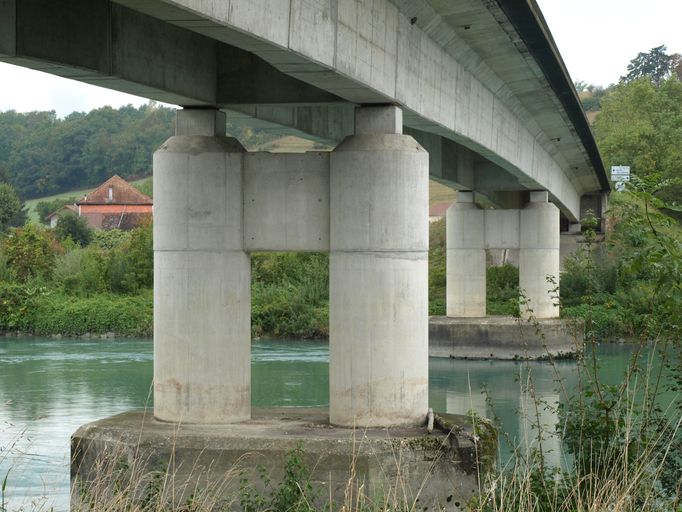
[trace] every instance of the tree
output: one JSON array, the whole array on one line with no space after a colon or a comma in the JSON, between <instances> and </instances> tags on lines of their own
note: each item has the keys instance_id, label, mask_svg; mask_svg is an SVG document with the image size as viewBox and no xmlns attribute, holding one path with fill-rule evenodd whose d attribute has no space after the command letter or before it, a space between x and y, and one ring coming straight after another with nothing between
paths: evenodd
<instances>
[{"instance_id":1,"label":"tree","mask_svg":"<svg viewBox=\"0 0 682 512\"><path fill-rule=\"evenodd\" d=\"M13 187L6 183L0 183L0 232L4 232L20 218L22 210L22 205L20 200Z\"/></svg>"},{"instance_id":2,"label":"tree","mask_svg":"<svg viewBox=\"0 0 682 512\"><path fill-rule=\"evenodd\" d=\"M78 216L73 213L66 213L59 218L55 231L56 237L62 242L69 238L75 243L80 246L83 247L89 244L92 238L92 231L84 218Z\"/></svg>"},{"instance_id":3,"label":"tree","mask_svg":"<svg viewBox=\"0 0 682 512\"><path fill-rule=\"evenodd\" d=\"M594 125L595 136L606 167L614 165L630 165L633 173L641 178L656 176L661 180L661 186L656 195L669 202L679 201L682 196L682 187L680 183L682 176L682 97L682 83L674 77L662 82L658 87L645 77L631 82L619 84L602 102L602 110Z\"/></svg>"},{"instance_id":4,"label":"tree","mask_svg":"<svg viewBox=\"0 0 682 512\"><path fill-rule=\"evenodd\" d=\"M15 228L4 242L3 251L8 267L14 276L20 281L25 281L35 277L49 278L52 272L56 254L60 251L60 247L50 231L36 224L28 224L21 228Z\"/></svg>"},{"instance_id":5,"label":"tree","mask_svg":"<svg viewBox=\"0 0 682 512\"><path fill-rule=\"evenodd\" d=\"M42 223L47 224L48 222L47 217L54 212L58 210L64 206L68 204L73 204L77 201L75 197L70 197L68 198L58 198L51 201L42 201L38 202L35 208L38 214L39 218Z\"/></svg>"},{"instance_id":6,"label":"tree","mask_svg":"<svg viewBox=\"0 0 682 512\"><path fill-rule=\"evenodd\" d=\"M115 109L106 106L87 113L74 113L63 119L57 118L54 112L19 113L12 111L0 112L0 177L6 170L6 177L21 197L38 197L75 189L96 186L115 173L125 178L151 175L151 155L157 147L171 135L174 110L151 104L137 108L130 105Z\"/></svg>"},{"instance_id":7,"label":"tree","mask_svg":"<svg viewBox=\"0 0 682 512\"><path fill-rule=\"evenodd\" d=\"M622 82L628 83L641 78L646 77L657 87L661 85L672 74L674 69L679 63L676 56L666 54L666 45L653 48L647 53L641 52L631 61L627 68L628 74L620 78Z\"/></svg>"}]
</instances>

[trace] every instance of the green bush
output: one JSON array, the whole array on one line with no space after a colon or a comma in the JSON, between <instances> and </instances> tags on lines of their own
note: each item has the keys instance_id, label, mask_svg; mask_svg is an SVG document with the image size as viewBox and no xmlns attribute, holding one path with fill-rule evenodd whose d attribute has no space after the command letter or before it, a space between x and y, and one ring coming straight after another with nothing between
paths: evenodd
<instances>
[{"instance_id":1,"label":"green bush","mask_svg":"<svg viewBox=\"0 0 682 512\"><path fill-rule=\"evenodd\" d=\"M430 224L429 229L429 274L428 272L429 286L428 294L429 300L429 315L446 315L446 240L445 219L443 218Z\"/></svg>"},{"instance_id":2,"label":"green bush","mask_svg":"<svg viewBox=\"0 0 682 512\"><path fill-rule=\"evenodd\" d=\"M153 284L153 231L151 223L147 223L133 230L130 240L123 249L127 258L136 283L139 288L150 288Z\"/></svg>"},{"instance_id":3,"label":"green bush","mask_svg":"<svg viewBox=\"0 0 682 512\"><path fill-rule=\"evenodd\" d=\"M488 315L499 315L518 316L519 312L519 271L516 266L509 264L505 264L501 266L491 266L486 269L486 307Z\"/></svg>"},{"instance_id":4,"label":"green bush","mask_svg":"<svg viewBox=\"0 0 682 512\"><path fill-rule=\"evenodd\" d=\"M585 323L585 334L588 339L593 339L601 341L608 341L632 334L632 329L628 327L628 317L627 310L613 302L603 304L596 304L592 305L584 304L563 307L561 314L565 318L577 318L582 319Z\"/></svg>"},{"instance_id":5,"label":"green bush","mask_svg":"<svg viewBox=\"0 0 682 512\"><path fill-rule=\"evenodd\" d=\"M153 329L153 297L151 293L135 296L121 296L101 294L85 298L56 293L47 293L40 296L33 304L34 311L29 329L36 334L49 334L58 333L69 336L76 336L88 333L99 334L110 332L126 336L151 336Z\"/></svg>"},{"instance_id":6,"label":"green bush","mask_svg":"<svg viewBox=\"0 0 682 512\"><path fill-rule=\"evenodd\" d=\"M0 282L10 282L12 279L12 275L10 269L8 265L6 256L2 251L0 246Z\"/></svg>"},{"instance_id":7,"label":"green bush","mask_svg":"<svg viewBox=\"0 0 682 512\"><path fill-rule=\"evenodd\" d=\"M55 235L59 241L63 242L68 239L82 247L86 246L90 243L92 236L92 231L85 218L79 217L73 213L67 213L60 216L54 231Z\"/></svg>"},{"instance_id":8,"label":"green bush","mask_svg":"<svg viewBox=\"0 0 682 512\"><path fill-rule=\"evenodd\" d=\"M49 290L38 283L18 284L0 283L0 331L25 331L40 335L62 334L69 336L78 336L86 333L101 334L111 332L126 336L151 336L153 327L153 297L151 292L136 296L121 296L102 294L79 297Z\"/></svg>"},{"instance_id":9,"label":"green bush","mask_svg":"<svg viewBox=\"0 0 682 512\"><path fill-rule=\"evenodd\" d=\"M4 232L9 227L13 225L13 221L19 217L23 208L20 200L16 192L12 186L7 183L0 182L0 232Z\"/></svg>"},{"instance_id":10,"label":"green bush","mask_svg":"<svg viewBox=\"0 0 682 512\"><path fill-rule=\"evenodd\" d=\"M45 292L45 289L39 285L22 284L14 283L0 282L0 331L24 331L31 330L35 312L35 304Z\"/></svg>"},{"instance_id":11,"label":"green bush","mask_svg":"<svg viewBox=\"0 0 682 512\"><path fill-rule=\"evenodd\" d=\"M255 337L270 335L281 337L315 338L328 336L328 258L327 254L309 253L257 253L252 255L252 332Z\"/></svg>"},{"instance_id":12,"label":"green bush","mask_svg":"<svg viewBox=\"0 0 682 512\"><path fill-rule=\"evenodd\" d=\"M85 297L108 291L105 276L105 272L107 264L107 258L102 252L94 248L81 249L77 247L61 255L57 256L53 276L53 282L59 286L64 292Z\"/></svg>"},{"instance_id":13,"label":"green bush","mask_svg":"<svg viewBox=\"0 0 682 512\"><path fill-rule=\"evenodd\" d=\"M107 230L93 230L91 244L92 245L98 248L108 250L120 247L126 244L130 241L132 235L132 231L126 231L118 229L109 229Z\"/></svg>"},{"instance_id":14,"label":"green bush","mask_svg":"<svg viewBox=\"0 0 682 512\"><path fill-rule=\"evenodd\" d=\"M8 267L14 278L21 282L25 282L32 278L47 278L51 276L56 255L61 252L61 248L50 231L35 224L29 224L23 227L11 230L10 235L4 240L3 251Z\"/></svg>"},{"instance_id":15,"label":"green bush","mask_svg":"<svg viewBox=\"0 0 682 512\"><path fill-rule=\"evenodd\" d=\"M561 303L565 306L574 306L583 303L589 299L594 303L601 303L609 298L616 290L618 276L617 267L609 258L606 247L601 245L590 249L582 248L565 259L560 283Z\"/></svg>"}]
</instances>

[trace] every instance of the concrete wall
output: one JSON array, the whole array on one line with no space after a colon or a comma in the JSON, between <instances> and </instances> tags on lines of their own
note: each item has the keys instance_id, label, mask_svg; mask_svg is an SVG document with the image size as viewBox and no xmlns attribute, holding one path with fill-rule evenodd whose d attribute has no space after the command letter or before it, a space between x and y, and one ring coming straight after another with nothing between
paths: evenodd
<instances>
[{"instance_id":1,"label":"concrete wall","mask_svg":"<svg viewBox=\"0 0 682 512\"><path fill-rule=\"evenodd\" d=\"M302 154L275 154L262 152L246 154L244 162L244 242L246 251L329 251L329 215L329 153L317 152Z\"/></svg>"}]
</instances>

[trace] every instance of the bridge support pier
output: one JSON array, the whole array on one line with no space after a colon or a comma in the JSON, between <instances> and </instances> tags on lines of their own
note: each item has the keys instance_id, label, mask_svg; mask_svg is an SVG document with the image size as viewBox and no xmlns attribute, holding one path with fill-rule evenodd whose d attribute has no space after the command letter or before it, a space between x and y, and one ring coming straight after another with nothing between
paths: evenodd
<instances>
[{"instance_id":1,"label":"bridge support pier","mask_svg":"<svg viewBox=\"0 0 682 512\"><path fill-rule=\"evenodd\" d=\"M449 208L446 217L447 280L446 285L447 316L457 318L486 317L486 249L502 249L519 250L519 286L523 294L520 312L523 317L533 316L538 319L559 318L558 296L560 232L558 208L548 201L548 191L534 191L530 193L530 201L523 209L489 210L480 209L473 203L473 192L459 192L458 201ZM553 277L554 283L547 281L548 276Z\"/></svg>"},{"instance_id":2,"label":"bridge support pier","mask_svg":"<svg viewBox=\"0 0 682 512\"><path fill-rule=\"evenodd\" d=\"M521 305L521 314L524 318L532 315L536 319L559 318L558 293L560 266L560 220L559 209L548 201L548 191L535 191L530 193L530 202L520 212L519 287L525 295L526 306ZM548 281L549 276L554 282Z\"/></svg>"},{"instance_id":3,"label":"bridge support pier","mask_svg":"<svg viewBox=\"0 0 682 512\"><path fill-rule=\"evenodd\" d=\"M219 111L207 109L178 110L176 121L176 135L167 140L154 155L154 416L161 420L186 423L229 423L250 419L250 258L243 248L242 193L242 173L244 149L236 139L225 137L225 115Z\"/></svg>"},{"instance_id":4,"label":"bridge support pier","mask_svg":"<svg viewBox=\"0 0 682 512\"><path fill-rule=\"evenodd\" d=\"M486 317L486 265L485 242L485 210L480 209L473 203L473 192L463 191L458 193L457 201L447 210L446 217L446 309L448 317L464 318Z\"/></svg>"},{"instance_id":5,"label":"bridge support pier","mask_svg":"<svg viewBox=\"0 0 682 512\"><path fill-rule=\"evenodd\" d=\"M548 191L530 191L530 202L521 209L479 209L473 201L473 192L459 192L457 202L448 209L446 218L447 280L447 317L431 317L429 353L434 357L500 359L538 359L570 356L582 350L584 335L580 324L559 319L558 294L560 253L559 248L560 236L559 209L548 201ZM519 268L519 287L522 292L519 314L524 319L532 318L537 320L530 325L513 316L486 316L486 249L518 250Z\"/></svg>"},{"instance_id":6,"label":"bridge support pier","mask_svg":"<svg viewBox=\"0 0 682 512\"><path fill-rule=\"evenodd\" d=\"M343 141L330 156L330 421L334 425L353 427L417 424L425 418L428 406L428 154L412 137L402 134L402 112L398 107L364 107L356 110L356 133Z\"/></svg>"}]
</instances>

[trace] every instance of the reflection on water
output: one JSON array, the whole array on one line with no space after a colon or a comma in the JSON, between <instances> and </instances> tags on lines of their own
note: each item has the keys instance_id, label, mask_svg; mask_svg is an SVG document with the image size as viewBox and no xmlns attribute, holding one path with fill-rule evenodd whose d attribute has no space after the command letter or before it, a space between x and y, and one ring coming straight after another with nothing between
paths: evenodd
<instances>
[{"instance_id":1,"label":"reflection on water","mask_svg":"<svg viewBox=\"0 0 682 512\"><path fill-rule=\"evenodd\" d=\"M150 340L125 339L100 341L27 339L0 338L0 481L11 468L7 492L11 510L46 495L57 511L68 509L69 437L82 424L134 408L151 407L150 390L152 375L152 344ZM561 375L570 389L577 380L575 363L560 360L555 367L543 362L526 363L430 359L430 403L435 410L453 413L475 412L482 416L497 415L514 443L533 439L538 424L552 428L556 421L551 408L535 408L528 391L529 375L533 380L535 397L554 405L564 396L556 378ZM252 401L255 406L328 406L328 345L322 342L260 341L252 345ZM606 380L617 382L632 352L628 346L610 346L599 347L599 357ZM550 437L543 442L543 450L548 451L551 461L558 464L560 459L558 440ZM510 447L503 441L500 454L504 457Z\"/></svg>"}]
</instances>

